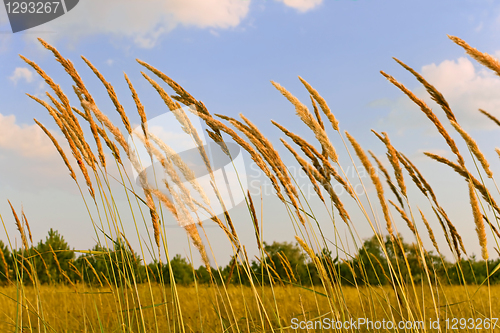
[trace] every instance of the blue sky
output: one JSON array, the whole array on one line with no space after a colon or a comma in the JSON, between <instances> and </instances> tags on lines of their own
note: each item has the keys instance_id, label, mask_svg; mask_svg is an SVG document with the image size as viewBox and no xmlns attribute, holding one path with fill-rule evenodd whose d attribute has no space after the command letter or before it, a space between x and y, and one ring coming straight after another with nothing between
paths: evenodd
<instances>
[{"instance_id":1,"label":"blue sky","mask_svg":"<svg viewBox=\"0 0 500 333\"><path fill-rule=\"evenodd\" d=\"M23 33L11 34L4 8L0 8L0 211L13 235L14 231L6 200L10 199L17 208L23 206L30 219L35 238L42 239L50 227L57 228L77 249L93 246L92 231L78 192L51 146L33 125L34 116L55 131L55 126L44 110L23 94L42 96L47 89L39 77L23 63L18 53L35 61L70 94L71 83L50 53L35 43L38 36L55 45L64 56L71 59L96 98L104 106L110 105L102 86L79 57L84 54L114 86L133 122L139 123L122 72L127 73L137 89L151 119L167 110L139 72L144 69L134 60L139 58L160 69L205 103L211 112L236 116L241 112L254 121L278 148L280 134L268 121L274 119L308 138L313 138L294 115L293 107L271 85L270 80L280 83L304 102L308 101L308 95L298 79L299 75L313 85L328 102L343 128L353 134L366 149L373 149L381 158L386 152L369 130L387 131L396 147L410 156L434 184L445 207L449 210L470 248L479 252L467 203L467 184L446 169L422 157L422 151L431 150L452 157L444 143L422 113L379 73L380 69L394 76L433 106L416 80L391 58L395 56L423 74L447 97L462 126L474 136L491 161L493 171L499 171L498 160L493 151L499 133L476 112L480 107L500 116L500 80L465 56L463 50L448 39L447 35L456 35L481 51L500 56L500 6L493 1L460 1L284 0L154 0L148 2L80 0L80 4L63 17ZM269 219L278 221L270 224L266 240L293 240L293 232L281 232L288 223L270 197ZM173 252L186 253L186 244L173 240ZM111 110L107 113L113 121L119 122L119 116ZM291 157L280 147L286 161L292 163ZM415 203L426 205L416 193ZM224 258L227 248L216 248ZM342 151L341 142L334 138L334 143ZM403 235L410 235L401 223ZM176 235L182 235L182 230L175 230ZM465 204L456 208L457 201ZM242 230L251 230L242 224ZM440 117L442 112L434 108Z\"/></svg>"}]
</instances>

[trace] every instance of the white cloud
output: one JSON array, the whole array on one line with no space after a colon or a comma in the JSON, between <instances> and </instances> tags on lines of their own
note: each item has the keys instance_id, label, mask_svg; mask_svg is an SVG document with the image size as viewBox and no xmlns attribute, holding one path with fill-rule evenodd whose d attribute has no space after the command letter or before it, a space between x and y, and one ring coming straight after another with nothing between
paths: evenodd
<instances>
[{"instance_id":1,"label":"white cloud","mask_svg":"<svg viewBox=\"0 0 500 333\"><path fill-rule=\"evenodd\" d=\"M5 116L0 113L0 150L9 150L20 156L34 158L50 158L57 155L57 151L50 140L36 124L32 125L28 125L24 124L20 126L16 123L16 119L14 115Z\"/></svg>"},{"instance_id":2,"label":"white cloud","mask_svg":"<svg viewBox=\"0 0 500 333\"><path fill-rule=\"evenodd\" d=\"M23 80L29 83L33 82L34 78L33 72L28 68L26 67L17 67L9 78L14 84L16 84L21 80Z\"/></svg>"},{"instance_id":3,"label":"white cloud","mask_svg":"<svg viewBox=\"0 0 500 333\"><path fill-rule=\"evenodd\" d=\"M80 2L76 7L65 15L44 25L44 30L50 30L58 32L55 36L47 36L47 39L65 37L73 39L98 34L105 34L132 39L136 45L146 48L152 48L162 36L180 25L214 29L215 28L225 29L237 26L248 13L250 0L150 0L146 1L126 0L86 0Z\"/></svg>"},{"instance_id":4,"label":"white cloud","mask_svg":"<svg viewBox=\"0 0 500 333\"><path fill-rule=\"evenodd\" d=\"M324 0L277 0L279 1L290 7L294 8L301 12L305 12L314 8L320 5L323 1Z\"/></svg>"},{"instance_id":5,"label":"white cloud","mask_svg":"<svg viewBox=\"0 0 500 333\"><path fill-rule=\"evenodd\" d=\"M424 78L441 92L450 105L459 122L466 128L493 128L493 124L477 111L480 108L500 117L500 79L488 70L474 63L468 58L462 57L456 60L446 60L437 65L433 64L423 66L420 72ZM431 124L422 113L405 95L395 100L380 100L371 104L375 106L385 106L391 109L390 113L383 123L397 126L401 130L411 128L422 127ZM444 113L435 103L431 101L422 85L415 89L407 85L417 96L424 99L428 105L432 107L437 116L441 118Z\"/></svg>"}]
</instances>

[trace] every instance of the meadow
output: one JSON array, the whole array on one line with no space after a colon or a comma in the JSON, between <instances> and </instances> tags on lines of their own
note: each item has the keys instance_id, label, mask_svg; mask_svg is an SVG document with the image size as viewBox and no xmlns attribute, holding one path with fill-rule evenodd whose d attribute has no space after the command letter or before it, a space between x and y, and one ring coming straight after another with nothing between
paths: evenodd
<instances>
[{"instance_id":1,"label":"meadow","mask_svg":"<svg viewBox=\"0 0 500 333\"><path fill-rule=\"evenodd\" d=\"M278 83L271 83L290 103L305 130L316 139L312 142L272 120L283 137L280 142L271 142L250 119L241 114L239 119L210 113L207 107L159 69L138 59L143 74L194 145L199 164L194 166L150 129L145 107L128 76L124 76L136 109L124 109L113 87L87 58L81 58L102 84L115 110L102 111L72 62L41 39L41 44L54 56L72 81L72 98L34 61L21 56L45 81L50 88L45 100L28 94L54 118L57 135L34 119L53 143L88 208L89 222L95 230L96 247L74 252L57 232L52 229L45 241L34 244L28 219L17 203L12 203L9 217L2 211L1 223L16 223L22 245L18 247L13 235L6 235L7 242L1 242L0 265L1 331L28 332L268 332L304 331L371 332L470 332L498 330L500 286L500 260L491 258L487 244L499 242L500 209L496 201L500 193L489 163L481 149L456 118L445 97L430 82L400 60L394 59L417 79L441 110L435 111L390 74L380 73L415 104L415 112L423 112L447 145L454 160L427 151L425 155L461 178L470 208L481 253L480 259L466 249L453 221L431 185L404 152L397 150L386 133L370 132L386 151L386 161L364 148L348 131L344 131L324 98L308 82L298 77L310 96L309 107ZM231 160L236 144L266 176L287 212L285 216L296 235L292 243L265 243L262 234L271 220L262 215L261 199L240 187L248 211L246 223L252 226L259 255L251 258L234 222L218 174L192 117L203 123L216 148ZM166 217L173 217L184 230L201 265L194 268L192 260L170 255ZM232 248L231 261L225 266L215 265L211 244L221 240L208 238L203 225L217 225ZM500 76L500 62L456 37L449 37L480 64ZM293 156L314 189L315 197L304 195L282 157L285 152ZM434 215L426 214L415 204L409 187L416 189ZM327 221L312 210L311 200L320 201L328 213ZM127 197L127 211L118 208L115 197L118 190ZM479 110L476 114L500 125L494 111ZM124 216L131 216L136 232L125 234ZM117 111L123 123L115 125L105 113ZM128 116L137 113L142 123L134 130ZM359 236L360 228L372 230L374 236L365 240ZM206 182L197 179L194 168L205 168ZM356 169L358 180L348 177L344 171L348 166ZM405 228L411 231L412 239L403 239L397 230ZM245 179L233 162L236 183ZM341 326L316 326L326 318ZM338 149L346 150L349 160L340 161ZM129 242L132 238L140 240L140 248L133 249ZM361 317L373 322L371 327L358 324ZM333 234L325 235L325 222L333 226ZM426 249L422 240L425 236L434 247ZM335 135L343 144L338 148L331 141ZM456 140L465 141L466 149L460 150ZM443 235L446 243L437 243L436 236ZM449 122L453 132L443 125L442 118ZM362 197L353 187L362 185ZM445 245L452 258L443 255ZM353 215L364 217L353 222ZM346 194L340 197L338 187Z\"/></svg>"}]
</instances>

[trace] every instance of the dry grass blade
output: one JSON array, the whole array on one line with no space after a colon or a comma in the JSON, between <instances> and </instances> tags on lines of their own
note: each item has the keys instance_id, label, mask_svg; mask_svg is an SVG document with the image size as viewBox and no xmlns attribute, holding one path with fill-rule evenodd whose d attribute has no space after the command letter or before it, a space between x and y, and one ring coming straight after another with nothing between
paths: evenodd
<instances>
[{"instance_id":1,"label":"dry grass blade","mask_svg":"<svg viewBox=\"0 0 500 333\"><path fill-rule=\"evenodd\" d=\"M128 156L130 153L130 148L123 135L119 129L110 121L108 117L103 114L97 107L96 105L82 100L82 107L87 108L93 112L96 116L99 121L104 124L113 135L118 143L119 143Z\"/></svg>"},{"instance_id":2,"label":"dry grass blade","mask_svg":"<svg viewBox=\"0 0 500 333\"><path fill-rule=\"evenodd\" d=\"M104 85L107 91L109 96L113 103L117 111L120 115L123 123L128 133L130 134L132 133L132 129L128 118L121 103L119 102L115 91L112 85L108 82L91 62L83 56L81 57L85 62Z\"/></svg>"},{"instance_id":3,"label":"dry grass blade","mask_svg":"<svg viewBox=\"0 0 500 333\"><path fill-rule=\"evenodd\" d=\"M484 260L488 259L487 241L486 234L483 220L483 216L481 212L478 199L475 194L475 190L472 182L469 182L469 190L470 202L472 209L473 214L476 227L476 230L482 251L482 256Z\"/></svg>"},{"instance_id":4,"label":"dry grass blade","mask_svg":"<svg viewBox=\"0 0 500 333\"><path fill-rule=\"evenodd\" d=\"M470 55L473 58L480 63L493 71L500 76L500 63L497 59L486 53L481 52L467 44L466 42L461 39L457 37L448 35L449 38L458 45L465 49L466 53Z\"/></svg>"},{"instance_id":5,"label":"dry grass blade","mask_svg":"<svg viewBox=\"0 0 500 333\"><path fill-rule=\"evenodd\" d=\"M393 84L398 88L404 92L415 104L417 104L424 113L431 121L435 125L439 132L443 137L452 151L457 157L459 164L463 166L464 165L464 161L454 141L443 126L437 117L427 105L424 101L415 96L412 92L403 85L396 80L391 76L382 71L381 70L381 74L389 80Z\"/></svg>"},{"instance_id":6,"label":"dry grass blade","mask_svg":"<svg viewBox=\"0 0 500 333\"><path fill-rule=\"evenodd\" d=\"M339 131L339 123L331 111L323 97L312 87L309 83L299 76L299 80L301 81L308 91L314 98L318 103L320 106L324 114L326 115L335 131ZM323 128L324 130L324 126L320 126Z\"/></svg>"},{"instance_id":7,"label":"dry grass blade","mask_svg":"<svg viewBox=\"0 0 500 333\"><path fill-rule=\"evenodd\" d=\"M209 270L211 269L210 264L205 248L198 231L196 224L190 224L184 227L190 237L193 243L198 250L207 269Z\"/></svg>"},{"instance_id":8,"label":"dry grass blade","mask_svg":"<svg viewBox=\"0 0 500 333\"><path fill-rule=\"evenodd\" d=\"M209 125L217 128L221 131L227 134L241 147L250 154L252 159L271 181L275 190L277 195L281 201L286 202L281 192L281 189L275 176L271 172L260 154L247 142L243 139L233 130L221 122L211 117L204 114L198 113L197 115L205 121Z\"/></svg>"},{"instance_id":9,"label":"dry grass blade","mask_svg":"<svg viewBox=\"0 0 500 333\"><path fill-rule=\"evenodd\" d=\"M98 154L101 164L105 169L106 167L106 161L101 142L99 138L98 127L93 118L91 113L89 109L84 107L86 118L85 118L89 124L98 150Z\"/></svg>"},{"instance_id":10,"label":"dry grass blade","mask_svg":"<svg viewBox=\"0 0 500 333\"><path fill-rule=\"evenodd\" d=\"M182 203L187 204L192 211L196 211L197 209L194 204L192 197L189 190L186 187L180 178L171 161L165 158L163 154L155 147L145 140L144 136L137 132L135 132L136 135L144 145L150 155L155 156L161 164L167 175L169 176L173 183L175 183L181 191ZM150 138L152 135L150 132Z\"/></svg>"},{"instance_id":11,"label":"dry grass blade","mask_svg":"<svg viewBox=\"0 0 500 333\"><path fill-rule=\"evenodd\" d=\"M457 240L463 253L467 255L462 239L460 235L455 227L442 207L438 207L437 209L446 222L449 228L454 240L457 252L460 258L460 252L458 251L458 247L456 244Z\"/></svg>"},{"instance_id":12,"label":"dry grass blade","mask_svg":"<svg viewBox=\"0 0 500 333\"><path fill-rule=\"evenodd\" d=\"M130 90L132 94L132 97L136 105L137 111L140 117L141 121L141 126L144 134L147 140L147 118L145 113L145 109L139 98L135 89L131 82L126 74L124 74L125 80L126 80Z\"/></svg>"},{"instance_id":13,"label":"dry grass blade","mask_svg":"<svg viewBox=\"0 0 500 333\"><path fill-rule=\"evenodd\" d=\"M269 140L262 135L258 128L242 115L240 115L248 125L246 125L230 117L225 117L234 126L240 131L245 134L260 153L263 158L271 167L271 168L283 187L290 201L296 212L297 216L302 224L305 225L305 221L300 209L298 200L299 198L297 190L293 184L286 167L278 153L274 148Z\"/></svg>"},{"instance_id":14,"label":"dry grass blade","mask_svg":"<svg viewBox=\"0 0 500 333\"><path fill-rule=\"evenodd\" d=\"M167 144L152 133L148 132L147 137L150 137L153 142L166 154L168 160L171 160L175 165L181 172L186 180L188 180L193 187L200 195L207 206L210 206L210 201L207 196L205 192L197 180L195 173L192 170L172 148L167 145ZM140 139L146 141L144 137Z\"/></svg>"},{"instance_id":15,"label":"dry grass blade","mask_svg":"<svg viewBox=\"0 0 500 333\"><path fill-rule=\"evenodd\" d=\"M371 131L385 144L388 151L387 154L388 159L392 166L394 170L395 176L399 187L401 191L405 197L407 196L406 187L403 176L401 167L399 163L398 155L396 150L391 143L388 136L386 132L382 132L382 136L373 130Z\"/></svg>"},{"instance_id":16,"label":"dry grass blade","mask_svg":"<svg viewBox=\"0 0 500 333\"><path fill-rule=\"evenodd\" d=\"M31 244L33 244L33 240L31 230L29 224L29 223L25 214L22 208L21 213L23 222L26 227L26 228L28 232L29 239Z\"/></svg>"},{"instance_id":17,"label":"dry grass blade","mask_svg":"<svg viewBox=\"0 0 500 333\"><path fill-rule=\"evenodd\" d=\"M8 202L15 220L16 225L18 230L20 233L22 241L22 243L25 249L29 249L28 244L24 230L23 226L15 210L10 201L9 199Z\"/></svg>"},{"instance_id":18,"label":"dry grass blade","mask_svg":"<svg viewBox=\"0 0 500 333\"><path fill-rule=\"evenodd\" d=\"M303 104L294 96L283 87L277 83L271 82L295 107L296 113L305 124L312 130L315 135L317 139L334 163L338 163L338 156L325 131L320 125L314 118L305 105Z\"/></svg>"},{"instance_id":19,"label":"dry grass blade","mask_svg":"<svg viewBox=\"0 0 500 333\"><path fill-rule=\"evenodd\" d=\"M386 181L389 186L391 190L398 200L399 204L400 202L401 207L405 207L403 201L396 188L388 172L385 167L384 167L380 161L373 152L369 150L369 154L370 154L377 164L377 165L380 170L384 175L386 179Z\"/></svg>"},{"instance_id":20,"label":"dry grass blade","mask_svg":"<svg viewBox=\"0 0 500 333\"><path fill-rule=\"evenodd\" d=\"M38 39L42 45L53 53L57 61L62 65L65 70L71 77L75 83L79 91L84 94L86 100L91 103L95 103L91 95L86 88L82 80L71 61L68 59L66 59L57 51L58 50L40 38Z\"/></svg>"},{"instance_id":21,"label":"dry grass blade","mask_svg":"<svg viewBox=\"0 0 500 333\"><path fill-rule=\"evenodd\" d=\"M296 134L291 132L281 125L275 121L271 120L272 123L277 127L286 135L292 139L311 160L313 164L320 173L329 181L332 175L338 183L339 182L350 195L354 198L356 198L352 189L346 181L329 162L328 158L318 152L316 148L305 140ZM322 166L318 163L317 158L321 159Z\"/></svg>"},{"instance_id":22,"label":"dry grass blade","mask_svg":"<svg viewBox=\"0 0 500 333\"><path fill-rule=\"evenodd\" d=\"M472 152L474 154L481 164L488 177L491 178L493 177L493 174L489 166L489 164L482 152L480 150L475 140L464 130L463 130L459 124L453 121L451 121L452 126L458 131Z\"/></svg>"},{"instance_id":23,"label":"dry grass blade","mask_svg":"<svg viewBox=\"0 0 500 333\"><path fill-rule=\"evenodd\" d=\"M154 191L146 188L142 188L145 194L146 202L150 212L154 234L155 242L157 245L159 252L160 250L160 236L161 232L160 227L160 221L152 195ZM174 205L168 199L163 201L163 196L161 197L157 195L161 202L163 202L167 208L176 216L176 211ZM162 192L157 191L160 193Z\"/></svg>"},{"instance_id":24,"label":"dry grass blade","mask_svg":"<svg viewBox=\"0 0 500 333\"><path fill-rule=\"evenodd\" d=\"M318 171L301 157L300 157L294 149L287 143L282 138L281 140L282 142L289 151L293 154L295 158L302 168L305 173L308 177L310 181L313 186L316 193L320 199L324 202L324 199L320 189L317 183L316 179L319 179L324 178Z\"/></svg>"},{"instance_id":25,"label":"dry grass blade","mask_svg":"<svg viewBox=\"0 0 500 333\"><path fill-rule=\"evenodd\" d=\"M439 162L449 166L456 172L460 175L468 182L469 180L473 182L474 187L480 192L483 197L483 199L487 202L500 214L500 208L495 201L491 195L488 189L478 180L466 169L452 162L441 156L428 152L424 152L425 155Z\"/></svg>"},{"instance_id":26,"label":"dry grass blade","mask_svg":"<svg viewBox=\"0 0 500 333\"><path fill-rule=\"evenodd\" d=\"M377 174L376 169L372 165L362 148L356 140L346 131L346 135L354 149L358 157L362 163L364 167L368 172L373 183L376 189L378 198L383 211L384 216L386 223L387 229L392 238L394 237L391 219L386 201L385 200L383 187L381 182Z\"/></svg>"},{"instance_id":27,"label":"dry grass blade","mask_svg":"<svg viewBox=\"0 0 500 333\"><path fill-rule=\"evenodd\" d=\"M493 115L482 109L479 109L480 112L486 116L495 123L499 126L500 126L500 119L497 118L493 116Z\"/></svg>"},{"instance_id":28,"label":"dry grass blade","mask_svg":"<svg viewBox=\"0 0 500 333\"><path fill-rule=\"evenodd\" d=\"M40 123L35 119L34 120L35 122L43 131L50 139L53 143L64 162L66 166L70 172L70 176L76 181L76 176L65 154L63 150L53 135Z\"/></svg>"},{"instance_id":29,"label":"dry grass blade","mask_svg":"<svg viewBox=\"0 0 500 333\"><path fill-rule=\"evenodd\" d=\"M4 267L4 274L7 281L9 283L11 282L10 277L9 269L9 265L7 263L3 249L0 249L0 259Z\"/></svg>"},{"instance_id":30,"label":"dry grass blade","mask_svg":"<svg viewBox=\"0 0 500 333\"><path fill-rule=\"evenodd\" d=\"M247 196L249 201L250 211L255 230L257 241L258 246L259 250L261 250L260 237L260 231L259 224L253 201L249 190L247 190Z\"/></svg>"},{"instance_id":31,"label":"dry grass blade","mask_svg":"<svg viewBox=\"0 0 500 333\"><path fill-rule=\"evenodd\" d=\"M392 58L397 62L416 77L419 82L424 86L431 97L437 104L441 106L447 117L451 121L456 121L455 115L453 113L448 103L444 97L434 86L429 83L418 73L410 67L398 59L396 58Z\"/></svg>"},{"instance_id":32,"label":"dry grass blade","mask_svg":"<svg viewBox=\"0 0 500 333\"><path fill-rule=\"evenodd\" d=\"M422 220L426 227L430 238L434 247L439 254L441 254L437 243L432 229L429 224L422 211L419 208L419 210Z\"/></svg>"},{"instance_id":33,"label":"dry grass blade","mask_svg":"<svg viewBox=\"0 0 500 333\"><path fill-rule=\"evenodd\" d=\"M407 224L410 230L417 236L417 231L414 224L408 217L406 213L391 200L388 200L399 213L403 219Z\"/></svg>"},{"instance_id":34,"label":"dry grass blade","mask_svg":"<svg viewBox=\"0 0 500 333\"><path fill-rule=\"evenodd\" d=\"M422 185L427 191L430 195L434 202L437 204L437 199L434 192L432 188L425 178L423 176L419 170L411 161L411 160L402 153L398 151L398 156L403 158L406 162L409 167L413 170L418 178L418 179ZM424 193L423 191L424 195L426 195L425 191Z\"/></svg>"}]
</instances>

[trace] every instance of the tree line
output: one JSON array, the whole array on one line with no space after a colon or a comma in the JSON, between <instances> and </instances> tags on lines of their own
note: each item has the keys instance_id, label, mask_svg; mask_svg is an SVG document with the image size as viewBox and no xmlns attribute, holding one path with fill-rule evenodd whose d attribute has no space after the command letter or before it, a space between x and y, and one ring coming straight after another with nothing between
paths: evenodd
<instances>
[{"instance_id":1,"label":"tree line","mask_svg":"<svg viewBox=\"0 0 500 333\"><path fill-rule=\"evenodd\" d=\"M442 283L455 284L480 284L489 276L490 283L500 282L500 274L490 274L500 263L500 259L486 261L480 260L473 256L452 264L443 257L424 250L416 244L405 243L401 235L394 240L377 235L365 240L354 256L335 254L325 247L317 256L316 262L303 252L299 245L287 242L263 243L261 257L247 261L246 254L239 253L233 256L226 266L217 268L201 266L196 269L184 258L178 254L165 263L157 261L146 264L123 237L109 241L110 247L98 245L87 251L74 251L57 231L51 229L46 238L30 248L10 251L8 246L0 239L0 283L8 284L20 279L27 284L34 283L36 278L41 284L68 284L85 283L102 286L149 282L169 283L174 279L177 284L189 285L194 282L201 283L217 283L250 284L250 278L263 284L319 285L326 278L344 285L385 285L394 283L394 278L391 273L396 270L398 278L403 277L416 283L426 280L434 281L438 277Z\"/></svg>"}]
</instances>

